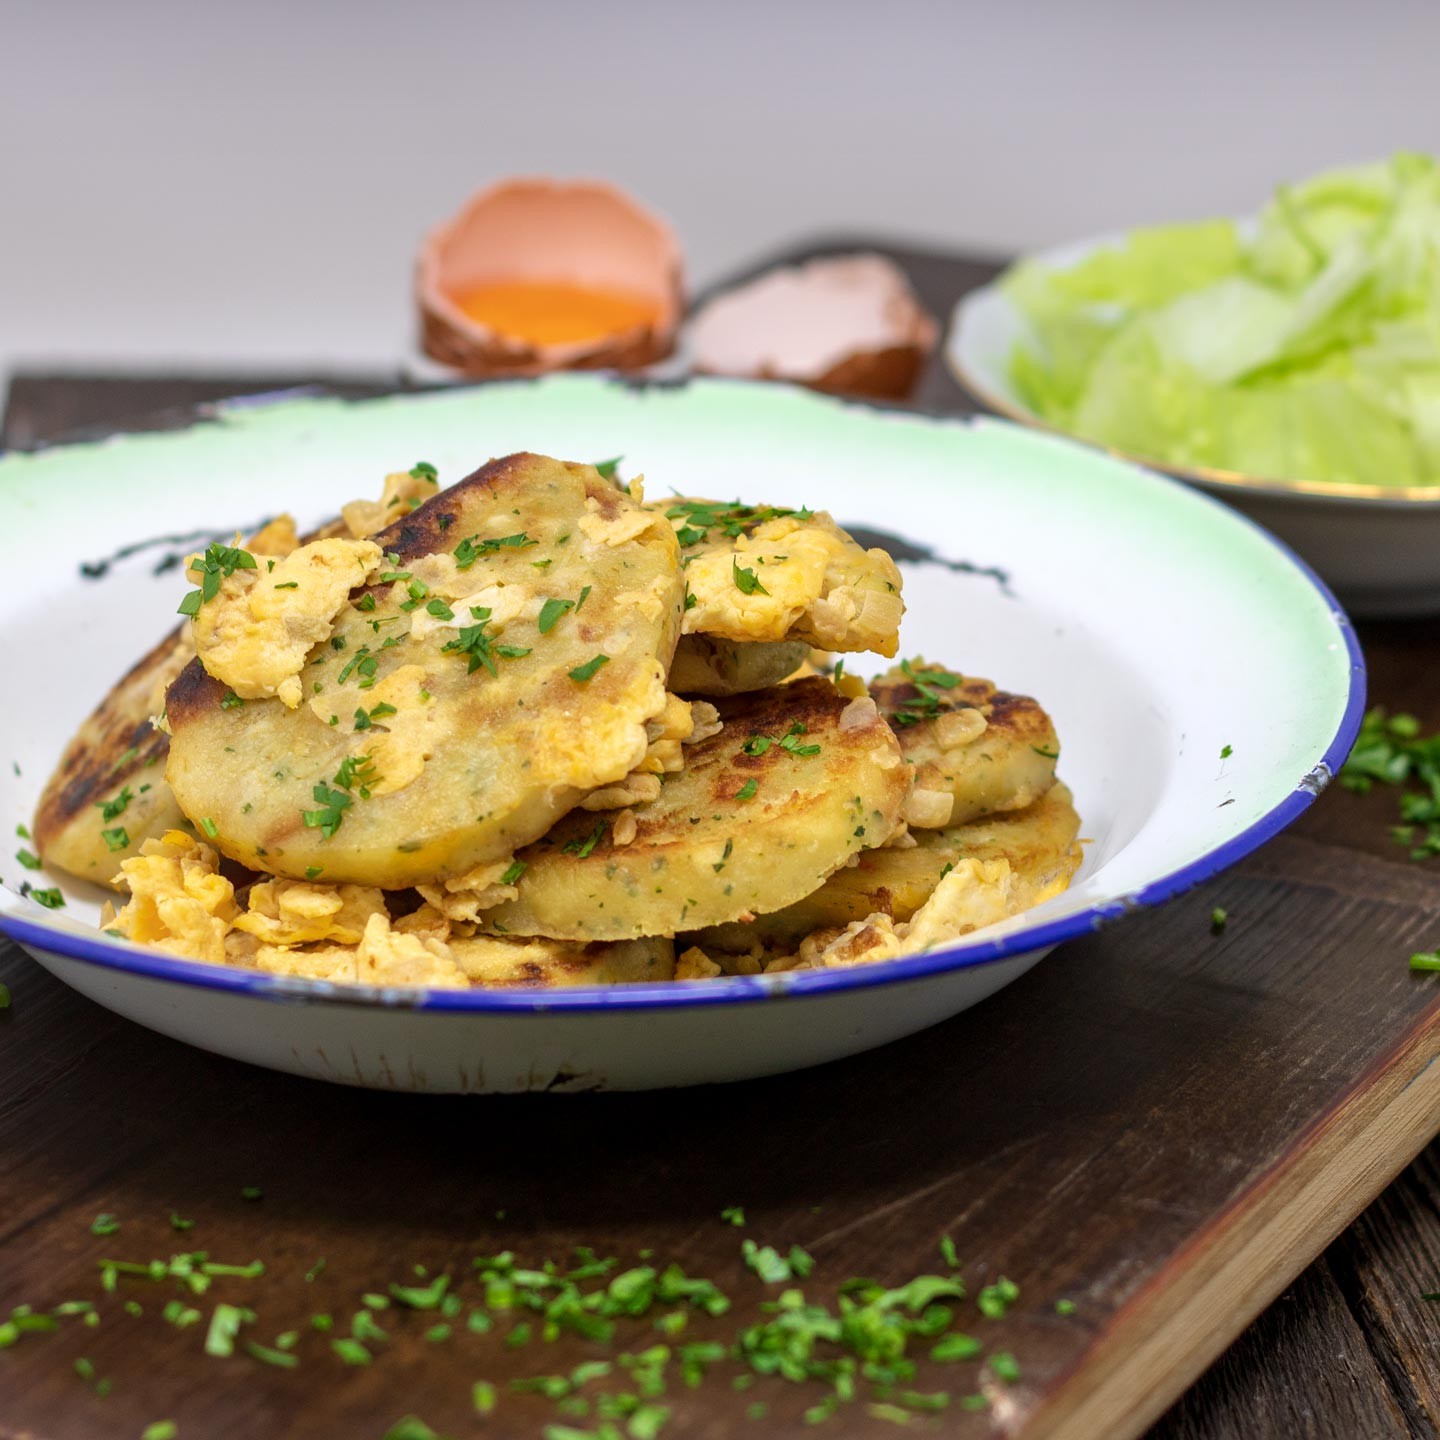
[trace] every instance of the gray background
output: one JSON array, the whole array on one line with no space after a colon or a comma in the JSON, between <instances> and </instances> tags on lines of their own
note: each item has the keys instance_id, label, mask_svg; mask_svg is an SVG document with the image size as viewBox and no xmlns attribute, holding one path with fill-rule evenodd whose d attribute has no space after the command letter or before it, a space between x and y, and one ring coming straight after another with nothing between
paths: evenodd
<instances>
[{"instance_id":1,"label":"gray background","mask_svg":"<svg viewBox=\"0 0 1440 1440\"><path fill-rule=\"evenodd\" d=\"M1150 221L1251 209L1275 181L1345 160L1440 145L1440 4L1435 0L1222 0L1185 6L1153 0L948 5L919 0L699 4L621 0L519 4L264 0L226 6L165 0L0 0L0 370L23 360L181 362L235 367L394 363L411 345L409 266L419 236L484 181L513 171L614 177L675 221L696 282L784 239L831 228L878 230L947 244L1009 249Z\"/></svg>"}]
</instances>

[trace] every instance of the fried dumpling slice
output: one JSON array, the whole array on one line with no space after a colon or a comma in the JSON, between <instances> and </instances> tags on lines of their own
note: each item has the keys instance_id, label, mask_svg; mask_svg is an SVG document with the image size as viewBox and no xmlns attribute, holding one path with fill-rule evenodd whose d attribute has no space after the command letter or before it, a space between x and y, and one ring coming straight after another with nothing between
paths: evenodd
<instances>
[{"instance_id":1,"label":"fried dumpling slice","mask_svg":"<svg viewBox=\"0 0 1440 1440\"><path fill-rule=\"evenodd\" d=\"M647 723L666 708L665 679L679 631L684 592L673 529L586 466L519 453L494 461L371 538L385 559L368 583L352 592L299 671L305 701L291 708L283 697L245 699L193 661L170 688L166 707L172 733L167 777L183 810L224 853L253 869L285 876L401 888L465 874L535 839L592 789L618 782L643 761L648 746Z\"/></svg>"},{"instance_id":2,"label":"fried dumpling slice","mask_svg":"<svg viewBox=\"0 0 1440 1440\"><path fill-rule=\"evenodd\" d=\"M666 778L658 799L610 817L574 812L516 858L525 868L515 882L516 898L485 913L481 922L495 933L610 940L656 935L736 920L793 903L812 891L857 852L884 841L894 830L910 782L896 740L869 697L849 701L827 680L814 677L719 703L720 732L686 750L684 769Z\"/></svg>"},{"instance_id":3,"label":"fried dumpling slice","mask_svg":"<svg viewBox=\"0 0 1440 1440\"><path fill-rule=\"evenodd\" d=\"M812 932L849 925L878 913L899 922L909 921L929 899L942 878L964 859L980 862L1007 861L1015 880L1018 908L1028 908L1066 888L1080 863L1079 820L1069 788L1057 781L1042 797L1023 810L994 815L941 829L910 831L913 844L867 850L805 898L776 913L760 915L752 923L718 926L686 938L703 950L742 953L758 945L776 953L793 950Z\"/></svg>"},{"instance_id":4,"label":"fried dumpling slice","mask_svg":"<svg viewBox=\"0 0 1440 1440\"><path fill-rule=\"evenodd\" d=\"M907 803L904 817L913 830L941 828L993 813L1024 809L1044 794L1054 782L1060 746L1052 719L1032 697L1001 691L989 680L968 677L918 659L904 661L870 682L870 692L894 728L914 775L914 789Z\"/></svg>"},{"instance_id":5,"label":"fried dumpling slice","mask_svg":"<svg viewBox=\"0 0 1440 1440\"><path fill-rule=\"evenodd\" d=\"M150 723L163 709L165 692L194 654L187 624L176 628L130 668L112 687L70 741L43 792L32 827L36 845L46 865L116 889L121 862L139 854L143 843L189 825L163 776L169 738ZM256 556L282 557L298 545L293 519L282 514L245 542Z\"/></svg>"},{"instance_id":6,"label":"fried dumpling slice","mask_svg":"<svg viewBox=\"0 0 1440 1440\"><path fill-rule=\"evenodd\" d=\"M890 556L880 548L865 550L826 513L676 497L649 503L673 524L681 547L688 589L683 633L742 643L801 642L838 652L874 651L889 657L897 653L899 624L904 612L899 571Z\"/></svg>"}]
</instances>

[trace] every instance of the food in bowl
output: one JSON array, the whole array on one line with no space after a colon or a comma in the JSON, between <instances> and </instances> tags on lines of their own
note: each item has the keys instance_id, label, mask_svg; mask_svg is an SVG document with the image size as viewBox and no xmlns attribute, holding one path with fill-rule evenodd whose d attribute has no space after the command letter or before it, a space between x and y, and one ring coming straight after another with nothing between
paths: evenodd
<instances>
[{"instance_id":1,"label":"food in bowl","mask_svg":"<svg viewBox=\"0 0 1440 1440\"><path fill-rule=\"evenodd\" d=\"M339 982L442 987L603 984L846 965L916 952L1006 918L1064 889L1078 864L1077 817L1055 775L1056 733L1039 703L915 658L868 685L830 657L868 650L894 657L904 608L899 571L883 549L866 549L821 511L678 497L647 502L639 478L624 488L596 467L520 453L492 461L444 491L427 464L388 477L380 501L346 505L341 518L302 541L288 518L189 558L184 625L119 683L68 747L41 803L34 834L47 863L111 883L126 899L101 921L107 933L189 959Z\"/></svg>"},{"instance_id":2,"label":"food in bowl","mask_svg":"<svg viewBox=\"0 0 1440 1440\"><path fill-rule=\"evenodd\" d=\"M1400 154L1386 162L1333 170L1280 190L1253 224L1221 219L1138 230L1065 266L1023 260L1005 275L1001 288L1023 316L1029 331L1008 356L1008 376L1017 398L1046 424L1097 444L1187 470L1234 472L1263 479L1411 487L1440 484L1440 166L1426 155Z\"/></svg>"}]
</instances>

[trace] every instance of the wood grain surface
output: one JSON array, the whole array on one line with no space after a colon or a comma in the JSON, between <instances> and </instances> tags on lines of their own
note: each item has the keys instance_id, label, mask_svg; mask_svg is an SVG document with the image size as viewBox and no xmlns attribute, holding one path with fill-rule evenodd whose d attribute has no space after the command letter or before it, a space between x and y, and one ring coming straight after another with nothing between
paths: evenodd
<instances>
[{"instance_id":1,"label":"wood grain surface","mask_svg":"<svg viewBox=\"0 0 1440 1440\"><path fill-rule=\"evenodd\" d=\"M852 1274L896 1282L936 1268L941 1235L953 1236L973 1288L1005 1274L1021 1296L1003 1320L966 1313L965 1328L1020 1360L1021 1376L982 1414L947 1410L937 1433L1086 1437L1151 1433L1165 1440L1436 1435L1440 1420L1435 1308L1420 1292L1440 1288L1440 1160L1429 1150L1334 1243L1329 1243L1440 1127L1440 987L1407 971L1404 957L1440 932L1440 883L1388 840L1395 796L1330 790L1290 833L1204 889L1067 946L985 1005L899 1045L782 1080L664 1095L423 1099L346 1090L248 1068L146 1032L76 997L9 946L0 946L0 973L15 1001L0 1017L0 1308L99 1297L103 1321L0 1348L0 1436L129 1437L164 1416L190 1437L376 1437L409 1411L445 1435L538 1435L552 1410L536 1397L505 1395L483 1423L470 1410L470 1383L555 1372L598 1352L577 1339L507 1349L494 1334L426 1341L427 1316L399 1316L373 1367L346 1369L308 1332L293 1371L202 1353L203 1326L177 1330L154 1315L172 1291L137 1280L101 1297L95 1262L202 1248L223 1260L266 1262L263 1281L222 1280L200 1304L254 1302L262 1341L322 1310L342 1317L417 1265L464 1274L473 1255L508 1247L533 1262L582 1244L629 1258L651 1248L732 1292L742 1319L765 1297L738 1257L741 1236L813 1252L817 1294ZM721 1383L671 1388L669 1436L892 1434L895 1426L856 1407L811 1430L801 1413L817 1397L773 1381L740 1395ZM13 384L5 435L31 444L203 395L36 375ZM1435 624L1365 627L1373 696L1440 726ZM940 313L991 267L900 250L925 300ZM923 1370L919 1389L974 1390L975 1365ZM918 399L940 409L963 404L945 375L932 368ZM80 1357L113 1386L102 1399L73 1366ZM118 1236L90 1235L100 1211L120 1217ZM747 1210L743 1233L719 1221L724 1206ZM1223 1351L1223 1358L1167 1412L1178 1393ZM1220 936L1208 921L1217 904L1231 916ZM763 1423L744 1418L755 1400L770 1405ZM686 1338L734 1330L697 1323ZM196 1224L178 1235L172 1211Z\"/></svg>"}]
</instances>

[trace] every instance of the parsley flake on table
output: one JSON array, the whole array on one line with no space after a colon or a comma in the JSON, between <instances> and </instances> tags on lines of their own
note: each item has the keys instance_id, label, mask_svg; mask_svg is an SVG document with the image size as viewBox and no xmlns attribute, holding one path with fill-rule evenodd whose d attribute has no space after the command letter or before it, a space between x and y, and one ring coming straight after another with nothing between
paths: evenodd
<instances>
[{"instance_id":1,"label":"parsley flake on table","mask_svg":"<svg viewBox=\"0 0 1440 1440\"><path fill-rule=\"evenodd\" d=\"M16 851L15 859L25 868L32 871L41 869L42 862L39 856L27 848L22 848Z\"/></svg>"}]
</instances>

